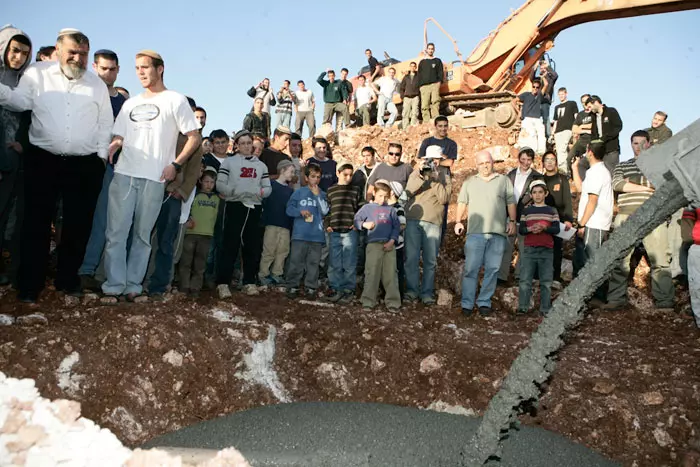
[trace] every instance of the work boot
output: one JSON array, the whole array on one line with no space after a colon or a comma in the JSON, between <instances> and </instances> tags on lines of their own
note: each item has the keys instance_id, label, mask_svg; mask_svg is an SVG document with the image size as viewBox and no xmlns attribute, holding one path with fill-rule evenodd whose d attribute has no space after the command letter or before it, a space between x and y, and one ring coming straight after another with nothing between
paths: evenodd
<instances>
[{"instance_id":1,"label":"work boot","mask_svg":"<svg viewBox=\"0 0 700 467\"><path fill-rule=\"evenodd\" d=\"M331 303L336 303L340 301L343 297L345 295L339 291L334 292L331 296L327 297L327 301Z\"/></svg>"},{"instance_id":2,"label":"work boot","mask_svg":"<svg viewBox=\"0 0 700 467\"><path fill-rule=\"evenodd\" d=\"M299 289L297 288L287 288L286 291L286 295L288 299L293 300L298 298L299 293Z\"/></svg>"}]
</instances>

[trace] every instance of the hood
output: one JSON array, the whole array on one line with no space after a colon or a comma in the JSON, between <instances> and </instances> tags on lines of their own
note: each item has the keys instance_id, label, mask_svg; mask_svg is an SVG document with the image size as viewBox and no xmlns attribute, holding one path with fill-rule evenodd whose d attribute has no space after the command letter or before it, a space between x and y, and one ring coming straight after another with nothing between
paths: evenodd
<instances>
[{"instance_id":1,"label":"hood","mask_svg":"<svg viewBox=\"0 0 700 467\"><path fill-rule=\"evenodd\" d=\"M30 46L29 56L27 60L20 70L10 70L4 62L7 48L12 39L17 36L23 36L31 43L30 37L21 30L11 25L7 25L0 28L0 82L14 88L18 83L21 76L28 67L32 59L33 46Z\"/></svg>"}]
</instances>

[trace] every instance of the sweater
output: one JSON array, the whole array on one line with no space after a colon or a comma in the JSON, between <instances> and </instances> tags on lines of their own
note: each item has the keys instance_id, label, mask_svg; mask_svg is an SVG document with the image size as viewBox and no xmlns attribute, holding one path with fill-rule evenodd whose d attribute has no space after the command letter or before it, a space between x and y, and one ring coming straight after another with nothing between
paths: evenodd
<instances>
[{"instance_id":1,"label":"sweater","mask_svg":"<svg viewBox=\"0 0 700 467\"><path fill-rule=\"evenodd\" d=\"M612 179L612 187L614 192L618 193L617 201L619 214L624 214L631 215L645 202L653 195L653 192L630 192L626 193L622 191L624 186L627 182L648 187L652 186L650 182L644 175L637 165L634 158L619 163L614 169Z\"/></svg>"},{"instance_id":2,"label":"sweater","mask_svg":"<svg viewBox=\"0 0 700 467\"><path fill-rule=\"evenodd\" d=\"M261 222L266 226L276 226L291 230L293 222L293 219L287 215L286 210L287 204L294 191L292 187L281 183L274 179L271 183L271 195L263 200L263 210Z\"/></svg>"},{"instance_id":3,"label":"sweater","mask_svg":"<svg viewBox=\"0 0 700 467\"><path fill-rule=\"evenodd\" d=\"M421 60L418 66L418 71L417 73L419 85L421 86L434 83L441 83L444 79L444 70L442 60L436 57L431 58L425 58Z\"/></svg>"},{"instance_id":4,"label":"sweater","mask_svg":"<svg viewBox=\"0 0 700 467\"><path fill-rule=\"evenodd\" d=\"M370 230L365 229L367 232L367 243L385 243L392 239L397 244L400 232L400 222L395 208L386 204L381 205L374 203L369 203L362 207L357 213L354 218L355 226L357 230L363 230L362 224L365 222L374 222L375 226Z\"/></svg>"},{"instance_id":5,"label":"sweater","mask_svg":"<svg viewBox=\"0 0 700 467\"><path fill-rule=\"evenodd\" d=\"M186 235L195 235L213 236L220 202L219 196L214 193L208 193L198 192L195 196L190 212L190 218L193 220L195 225L191 228L187 228Z\"/></svg>"},{"instance_id":6,"label":"sweater","mask_svg":"<svg viewBox=\"0 0 700 467\"><path fill-rule=\"evenodd\" d=\"M333 232L346 233L353 229L354 214L357 212L361 202L360 197L360 191L356 186L350 185L340 185L336 184L328 189L327 193L327 197L329 205L329 214L325 219L325 227L331 227Z\"/></svg>"},{"instance_id":7,"label":"sweater","mask_svg":"<svg viewBox=\"0 0 700 467\"><path fill-rule=\"evenodd\" d=\"M326 239L323 227L323 217L328 213L329 209L326 195L322 190L316 196L308 187L304 186L294 192L287 203L286 210L287 215L293 218L292 240L326 244ZM311 217L307 219L301 215L301 210L306 210L311 213Z\"/></svg>"},{"instance_id":8,"label":"sweater","mask_svg":"<svg viewBox=\"0 0 700 467\"><path fill-rule=\"evenodd\" d=\"M442 225L443 219L445 212L445 206L449 200L451 192L451 186L441 181L435 181L431 179L424 180L420 173L417 169L409 177L405 190L407 194L408 200L406 204L406 218L412 220L425 221L438 225Z\"/></svg>"},{"instance_id":9,"label":"sweater","mask_svg":"<svg viewBox=\"0 0 700 467\"><path fill-rule=\"evenodd\" d=\"M400 84L399 91L402 100L406 97L411 98L419 96L420 91L419 90L419 79L417 73L415 74L408 73L404 77Z\"/></svg>"},{"instance_id":10,"label":"sweater","mask_svg":"<svg viewBox=\"0 0 700 467\"><path fill-rule=\"evenodd\" d=\"M268 197L272 190L266 166L254 156L228 157L221 165L218 174L216 185L217 191L224 196L227 202L239 202L249 207L262 204L262 199Z\"/></svg>"},{"instance_id":11,"label":"sweater","mask_svg":"<svg viewBox=\"0 0 700 467\"><path fill-rule=\"evenodd\" d=\"M318 84L322 86L323 90L323 98L325 103L338 103L343 102L348 99L347 88L342 81L334 80L332 83L328 80L323 79L327 72L322 72L317 79Z\"/></svg>"},{"instance_id":12,"label":"sweater","mask_svg":"<svg viewBox=\"0 0 700 467\"><path fill-rule=\"evenodd\" d=\"M525 236L524 243L526 247L537 247L554 248L553 234L554 235L560 232L559 216L555 208L546 205L540 206L530 205L524 208L519 225L519 233ZM528 230L536 224L544 224L546 227L544 231L536 234Z\"/></svg>"},{"instance_id":13,"label":"sweater","mask_svg":"<svg viewBox=\"0 0 700 467\"><path fill-rule=\"evenodd\" d=\"M320 188L325 192L327 192L329 188L338 182L337 173L337 162L331 159L327 159L323 161L318 160L314 156L306 160L307 164L317 164L321 169L321 179L319 183Z\"/></svg>"}]
</instances>

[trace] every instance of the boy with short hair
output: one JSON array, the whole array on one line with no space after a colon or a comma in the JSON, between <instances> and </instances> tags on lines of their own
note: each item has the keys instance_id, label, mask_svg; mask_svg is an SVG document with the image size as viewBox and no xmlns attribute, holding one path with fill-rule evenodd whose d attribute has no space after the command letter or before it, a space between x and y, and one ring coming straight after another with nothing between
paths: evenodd
<instances>
[{"instance_id":1,"label":"boy with short hair","mask_svg":"<svg viewBox=\"0 0 700 467\"><path fill-rule=\"evenodd\" d=\"M304 173L305 185L294 192L287 203L286 214L293 218L292 242L289 265L286 277L287 297L291 299L297 298L302 277L305 272L304 291L306 297L312 299L316 296L322 248L326 241L323 225L323 217L327 214L329 209L325 193L321 189L319 185L321 178L321 168L313 162L305 166Z\"/></svg>"},{"instance_id":2,"label":"boy with short hair","mask_svg":"<svg viewBox=\"0 0 700 467\"><path fill-rule=\"evenodd\" d=\"M204 171L200 179L200 186L192 204L189 217L186 225L187 229L179 264L179 274L181 290L195 297L199 296L202 287L205 269L219 209L220 199L214 191L217 173L210 167Z\"/></svg>"},{"instance_id":3,"label":"boy with short hair","mask_svg":"<svg viewBox=\"0 0 700 467\"><path fill-rule=\"evenodd\" d=\"M361 299L364 311L371 311L376 304L380 280L385 290L385 304L390 312L399 312L401 301L398 284L395 245L398 240L400 229L400 224L396 209L388 205L387 201L391 194L391 188L385 183L377 182L374 186L374 200L369 204L364 205L357 213L354 218L356 230L367 229L367 240L364 289Z\"/></svg>"},{"instance_id":4,"label":"boy with short hair","mask_svg":"<svg viewBox=\"0 0 700 467\"><path fill-rule=\"evenodd\" d=\"M354 217L360 205L361 194L359 188L350 184L354 169L351 163L344 163L337 169L338 182L329 188L327 194L329 205L329 214L325 219L326 230L330 235L329 261L330 265L328 272L330 287L334 293L327 299L331 302L341 302L345 304L351 303L354 298L356 282L356 272L358 237L357 230L354 229Z\"/></svg>"},{"instance_id":5,"label":"boy with short hair","mask_svg":"<svg viewBox=\"0 0 700 467\"><path fill-rule=\"evenodd\" d=\"M534 180L530 185L529 189L533 202L524 208L521 215L519 227L519 233L524 236L524 246L522 250L522 260L520 265L518 314L528 314L532 292L532 285L535 274L539 274L540 290L540 313L545 316L551 308L551 287L553 279L553 267L554 241L553 236L560 232L559 216L556 209L545 204L545 199L548 194L547 184L542 180Z\"/></svg>"},{"instance_id":6,"label":"boy with short hair","mask_svg":"<svg viewBox=\"0 0 700 467\"><path fill-rule=\"evenodd\" d=\"M398 285L401 298L403 300L406 284L405 266L404 233L406 227L405 204L406 198L403 185L399 182L393 182L387 183L390 187L392 191L388 204L396 209L398 218L400 223L400 232L395 246L398 277Z\"/></svg>"},{"instance_id":7,"label":"boy with short hair","mask_svg":"<svg viewBox=\"0 0 700 467\"><path fill-rule=\"evenodd\" d=\"M263 249L258 276L262 285L277 285L283 283L284 265L290 250L290 234L293 220L286 214L286 206L294 191L289 184L295 174L295 168L293 162L286 160L282 160L277 164L276 171L278 178L271 181L272 191L269 197L263 200L263 207L262 222L265 227L263 242Z\"/></svg>"}]
</instances>

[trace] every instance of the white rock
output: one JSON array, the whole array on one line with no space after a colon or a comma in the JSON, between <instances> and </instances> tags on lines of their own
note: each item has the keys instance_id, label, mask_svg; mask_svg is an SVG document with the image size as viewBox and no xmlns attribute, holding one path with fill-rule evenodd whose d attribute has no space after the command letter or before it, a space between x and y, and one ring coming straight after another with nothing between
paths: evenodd
<instances>
[{"instance_id":1,"label":"white rock","mask_svg":"<svg viewBox=\"0 0 700 467\"><path fill-rule=\"evenodd\" d=\"M48 320L43 313L36 312L38 313L34 313L27 315L21 316L16 318L16 324L21 325L48 325Z\"/></svg>"},{"instance_id":2,"label":"white rock","mask_svg":"<svg viewBox=\"0 0 700 467\"><path fill-rule=\"evenodd\" d=\"M100 297L97 294L93 293L88 293L83 296L83 300L82 301L83 305L88 305L95 302L99 301Z\"/></svg>"},{"instance_id":3,"label":"white rock","mask_svg":"<svg viewBox=\"0 0 700 467\"><path fill-rule=\"evenodd\" d=\"M291 402L291 398L281 382L273 365L276 348L276 337L277 331L274 326L268 326L268 338L263 341L253 343L251 352L244 355L243 362L246 368L244 371L237 372L235 376L251 384L258 384L268 388L277 399L281 402Z\"/></svg>"},{"instance_id":4,"label":"white rock","mask_svg":"<svg viewBox=\"0 0 700 467\"><path fill-rule=\"evenodd\" d=\"M438 370L442 368L443 364L441 359L437 354L432 354L422 360L420 364L420 370L419 368L420 373L424 374L431 373Z\"/></svg>"},{"instance_id":5,"label":"white rock","mask_svg":"<svg viewBox=\"0 0 700 467\"><path fill-rule=\"evenodd\" d=\"M453 295L448 291L444 289L439 289L437 296L437 305L445 307L451 307L453 299Z\"/></svg>"},{"instance_id":6,"label":"white rock","mask_svg":"<svg viewBox=\"0 0 700 467\"><path fill-rule=\"evenodd\" d=\"M334 362L330 363L323 363L316 368L317 376L328 379L346 395L350 395L351 393L350 389L351 383L349 373L346 367L339 363Z\"/></svg>"},{"instance_id":7,"label":"white rock","mask_svg":"<svg viewBox=\"0 0 700 467\"><path fill-rule=\"evenodd\" d=\"M567 259L563 259L562 261L561 274L562 279L569 281L573 280L573 266L572 261Z\"/></svg>"},{"instance_id":8,"label":"white rock","mask_svg":"<svg viewBox=\"0 0 700 467\"><path fill-rule=\"evenodd\" d=\"M673 444L673 440L669 434L661 427L656 427L653 432L653 435L656 441L659 446L664 447L668 446Z\"/></svg>"},{"instance_id":9,"label":"white rock","mask_svg":"<svg viewBox=\"0 0 700 467\"><path fill-rule=\"evenodd\" d=\"M445 402L439 400L432 403L425 409L440 412L473 417L477 415L473 409L457 405L451 405Z\"/></svg>"},{"instance_id":10,"label":"white rock","mask_svg":"<svg viewBox=\"0 0 700 467\"><path fill-rule=\"evenodd\" d=\"M0 314L0 326L7 326L11 325L15 323L15 319L13 316L6 314Z\"/></svg>"},{"instance_id":11,"label":"white rock","mask_svg":"<svg viewBox=\"0 0 700 467\"><path fill-rule=\"evenodd\" d=\"M78 374L72 370L74 366L79 363L80 359L79 353L74 351L63 359L56 371L57 383L60 389L70 396L72 397L76 397L81 388L80 387L81 382L85 379L85 376Z\"/></svg>"},{"instance_id":12,"label":"white rock","mask_svg":"<svg viewBox=\"0 0 700 467\"><path fill-rule=\"evenodd\" d=\"M177 350L171 350L163 355L162 360L163 362L168 363L176 367L181 367L183 363L183 356Z\"/></svg>"},{"instance_id":13,"label":"white rock","mask_svg":"<svg viewBox=\"0 0 700 467\"><path fill-rule=\"evenodd\" d=\"M66 307L74 307L80 304L80 300L78 297L70 295L65 295L64 298L64 303Z\"/></svg>"}]
</instances>

